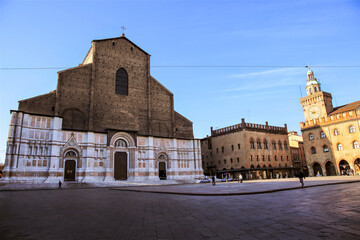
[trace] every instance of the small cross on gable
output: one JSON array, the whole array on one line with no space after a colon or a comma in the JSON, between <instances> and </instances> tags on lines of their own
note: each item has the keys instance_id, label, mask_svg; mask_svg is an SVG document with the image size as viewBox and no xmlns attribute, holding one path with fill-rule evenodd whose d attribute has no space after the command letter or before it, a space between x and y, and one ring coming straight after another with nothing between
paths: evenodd
<instances>
[{"instance_id":1,"label":"small cross on gable","mask_svg":"<svg viewBox=\"0 0 360 240\"><path fill-rule=\"evenodd\" d=\"M126 36L125 35L124 33L126 29L125 26L123 26L121 27L122 31L122 36Z\"/></svg>"}]
</instances>

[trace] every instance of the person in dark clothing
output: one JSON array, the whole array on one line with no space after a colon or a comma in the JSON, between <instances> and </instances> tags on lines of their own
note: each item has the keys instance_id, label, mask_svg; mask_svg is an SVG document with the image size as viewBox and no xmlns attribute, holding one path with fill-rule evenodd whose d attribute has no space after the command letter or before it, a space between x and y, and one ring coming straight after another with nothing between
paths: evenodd
<instances>
[{"instance_id":1,"label":"person in dark clothing","mask_svg":"<svg viewBox=\"0 0 360 240\"><path fill-rule=\"evenodd\" d=\"M303 181L305 178L304 174L302 173L304 172L299 172L297 175L298 179L299 177L300 183L301 183L303 188L304 185L304 181Z\"/></svg>"},{"instance_id":2,"label":"person in dark clothing","mask_svg":"<svg viewBox=\"0 0 360 240\"><path fill-rule=\"evenodd\" d=\"M213 175L212 178L212 185L215 185L216 184L215 179L215 175Z\"/></svg>"},{"instance_id":3,"label":"person in dark clothing","mask_svg":"<svg viewBox=\"0 0 360 240\"><path fill-rule=\"evenodd\" d=\"M61 185L62 185L61 181L59 179L58 188L59 189L61 189Z\"/></svg>"}]
</instances>

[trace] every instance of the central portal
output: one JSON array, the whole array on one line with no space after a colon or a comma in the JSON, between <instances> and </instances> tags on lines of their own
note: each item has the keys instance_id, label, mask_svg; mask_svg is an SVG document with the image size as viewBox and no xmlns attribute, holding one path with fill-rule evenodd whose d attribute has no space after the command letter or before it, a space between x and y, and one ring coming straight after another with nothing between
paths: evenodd
<instances>
[{"instance_id":1,"label":"central portal","mask_svg":"<svg viewBox=\"0 0 360 240\"><path fill-rule=\"evenodd\" d=\"M167 179L166 174L166 166L165 162L159 162L159 176L160 180L165 180Z\"/></svg>"},{"instance_id":2,"label":"central portal","mask_svg":"<svg viewBox=\"0 0 360 240\"><path fill-rule=\"evenodd\" d=\"M115 153L114 172L114 179L117 180L126 180L127 178L127 153L125 152L117 152Z\"/></svg>"}]
</instances>

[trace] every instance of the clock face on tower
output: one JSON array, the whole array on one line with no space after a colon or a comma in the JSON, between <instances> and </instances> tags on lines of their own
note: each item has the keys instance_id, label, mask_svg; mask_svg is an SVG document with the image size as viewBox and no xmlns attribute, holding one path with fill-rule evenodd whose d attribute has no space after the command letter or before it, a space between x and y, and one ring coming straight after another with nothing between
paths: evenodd
<instances>
[{"instance_id":1,"label":"clock face on tower","mask_svg":"<svg viewBox=\"0 0 360 240\"><path fill-rule=\"evenodd\" d=\"M313 106L309 109L309 113L308 113L310 118L312 119L320 117L319 116L321 111L320 110L317 106Z\"/></svg>"}]
</instances>

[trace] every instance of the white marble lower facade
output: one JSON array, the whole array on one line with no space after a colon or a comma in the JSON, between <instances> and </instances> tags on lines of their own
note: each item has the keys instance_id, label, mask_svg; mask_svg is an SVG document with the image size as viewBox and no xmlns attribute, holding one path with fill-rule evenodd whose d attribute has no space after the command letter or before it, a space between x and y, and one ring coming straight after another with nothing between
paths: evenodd
<instances>
[{"instance_id":1,"label":"white marble lower facade","mask_svg":"<svg viewBox=\"0 0 360 240\"><path fill-rule=\"evenodd\" d=\"M154 181L162 179L191 181L203 175L203 170L201 164L201 158L200 141L195 139L190 140L170 138L163 138L148 136L137 136L124 132L118 132L108 139L108 134L102 133L61 130L62 118L30 114L18 111L12 111L7 146L5 165L2 181L19 182L32 182L36 183L65 181L86 182L112 182L120 180L131 181Z\"/></svg>"}]
</instances>

